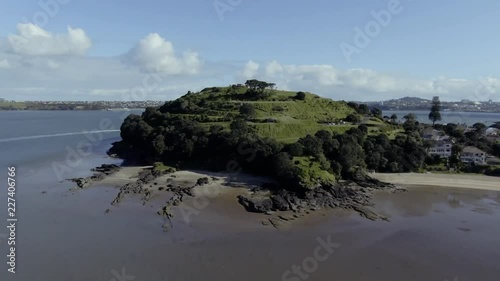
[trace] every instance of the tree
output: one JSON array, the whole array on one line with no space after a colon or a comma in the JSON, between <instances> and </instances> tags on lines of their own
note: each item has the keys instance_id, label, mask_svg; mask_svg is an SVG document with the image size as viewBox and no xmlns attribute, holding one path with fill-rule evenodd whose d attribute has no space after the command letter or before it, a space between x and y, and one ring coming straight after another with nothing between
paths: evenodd
<instances>
[{"instance_id":1,"label":"tree","mask_svg":"<svg viewBox=\"0 0 500 281\"><path fill-rule=\"evenodd\" d=\"M418 126L418 122L416 120L416 115L412 113L408 113L410 114L404 116L405 121L406 120L403 124L403 126L406 132L411 132L417 130Z\"/></svg>"},{"instance_id":2,"label":"tree","mask_svg":"<svg viewBox=\"0 0 500 281\"><path fill-rule=\"evenodd\" d=\"M361 114L368 114L370 112L369 108L367 104L360 104L358 108L358 113Z\"/></svg>"},{"instance_id":3,"label":"tree","mask_svg":"<svg viewBox=\"0 0 500 281\"><path fill-rule=\"evenodd\" d=\"M395 123L397 121L398 117L396 114L392 114L390 118L392 121L393 122Z\"/></svg>"},{"instance_id":4,"label":"tree","mask_svg":"<svg viewBox=\"0 0 500 281\"><path fill-rule=\"evenodd\" d=\"M356 123L360 122L360 119L358 115L356 114L352 114L348 115L345 119L345 121L349 122Z\"/></svg>"},{"instance_id":5,"label":"tree","mask_svg":"<svg viewBox=\"0 0 500 281\"><path fill-rule=\"evenodd\" d=\"M252 129L245 121L241 120L236 120L230 123L230 129L233 135L239 136L243 136L244 135L252 132Z\"/></svg>"},{"instance_id":6,"label":"tree","mask_svg":"<svg viewBox=\"0 0 500 281\"><path fill-rule=\"evenodd\" d=\"M244 104L240 107L239 111L241 115L247 118L251 118L255 117L256 113L256 111L253 105L249 104Z\"/></svg>"},{"instance_id":7,"label":"tree","mask_svg":"<svg viewBox=\"0 0 500 281\"><path fill-rule=\"evenodd\" d=\"M374 117L381 118L382 116L382 110L381 110L378 108L374 108L371 110L371 114L372 113Z\"/></svg>"},{"instance_id":8,"label":"tree","mask_svg":"<svg viewBox=\"0 0 500 281\"><path fill-rule=\"evenodd\" d=\"M462 153L463 149L463 148L461 145L455 144L452 146L451 153L452 151L451 156L449 159L449 164L455 167L459 166L460 162L460 154Z\"/></svg>"},{"instance_id":9,"label":"tree","mask_svg":"<svg viewBox=\"0 0 500 281\"><path fill-rule=\"evenodd\" d=\"M294 143L286 145L284 150L290 154L292 156L302 156L304 152L304 147L301 143L297 142Z\"/></svg>"},{"instance_id":10,"label":"tree","mask_svg":"<svg viewBox=\"0 0 500 281\"><path fill-rule=\"evenodd\" d=\"M484 135L486 131L487 127L484 123L476 123L472 126L474 129L478 134L479 135Z\"/></svg>"},{"instance_id":11,"label":"tree","mask_svg":"<svg viewBox=\"0 0 500 281\"><path fill-rule=\"evenodd\" d=\"M295 98L295 99L300 100L305 100L306 96L307 95L303 92L297 92Z\"/></svg>"},{"instance_id":12,"label":"tree","mask_svg":"<svg viewBox=\"0 0 500 281\"><path fill-rule=\"evenodd\" d=\"M320 154L322 154L323 153L322 146L323 145L320 139L314 136L308 135L306 137L299 139L298 143L301 143L304 147L303 151L304 155L307 155L312 156L318 158Z\"/></svg>"},{"instance_id":13,"label":"tree","mask_svg":"<svg viewBox=\"0 0 500 281\"><path fill-rule=\"evenodd\" d=\"M492 151L493 155L498 156L496 157L500 157L500 143L495 143L492 147Z\"/></svg>"},{"instance_id":14,"label":"tree","mask_svg":"<svg viewBox=\"0 0 500 281\"><path fill-rule=\"evenodd\" d=\"M154 154L155 156L161 159L161 157L164 152L166 148L165 143L165 139L163 135L157 135L153 141L152 146L153 144L153 148Z\"/></svg>"},{"instance_id":15,"label":"tree","mask_svg":"<svg viewBox=\"0 0 500 281\"><path fill-rule=\"evenodd\" d=\"M432 106L428 118L429 116L429 121L430 119L433 123L433 127L434 126L436 121L440 121L442 120L440 111L441 109L441 104L438 96L434 96L432 102Z\"/></svg>"}]
</instances>

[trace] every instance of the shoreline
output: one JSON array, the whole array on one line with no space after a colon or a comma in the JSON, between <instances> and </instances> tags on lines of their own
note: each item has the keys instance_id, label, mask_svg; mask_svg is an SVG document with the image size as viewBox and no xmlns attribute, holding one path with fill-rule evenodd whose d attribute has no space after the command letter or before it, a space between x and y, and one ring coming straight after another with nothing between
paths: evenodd
<instances>
[{"instance_id":1,"label":"shoreline","mask_svg":"<svg viewBox=\"0 0 500 281\"><path fill-rule=\"evenodd\" d=\"M443 187L468 189L498 191L500 191L500 178L498 177L474 174L435 174L429 173L425 174L415 173L371 173L370 176L379 180L397 185L407 186L411 185L414 186L425 186L438 188Z\"/></svg>"}]
</instances>

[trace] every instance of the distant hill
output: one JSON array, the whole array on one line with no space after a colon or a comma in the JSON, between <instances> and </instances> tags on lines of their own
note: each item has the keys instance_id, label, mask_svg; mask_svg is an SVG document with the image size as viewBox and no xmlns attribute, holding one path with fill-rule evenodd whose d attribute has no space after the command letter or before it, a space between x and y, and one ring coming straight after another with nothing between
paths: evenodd
<instances>
[{"instance_id":1,"label":"distant hill","mask_svg":"<svg viewBox=\"0 0 500 281\"><path fill-rule=\"evenodd\" d=\"M412 103L429 103L432 101L428 99L424 99L417 97L405 97L398 99L393 99L388 101L398 101Z\"/></svg>"},{"instance_id":2,"label":"distant hill","mask_svg":"<svg viewBox=\"0 0 500 281\"><path fill-rule=\"evenodd\" d=\"M365 102L370 108L376 107L383 110L404 110L408 109L417 110L428 110L431 103L431 100L421 98L417 97L403 97L403 98L387 100L385 101L377 101Z\"/></svg>"}]
</instances>

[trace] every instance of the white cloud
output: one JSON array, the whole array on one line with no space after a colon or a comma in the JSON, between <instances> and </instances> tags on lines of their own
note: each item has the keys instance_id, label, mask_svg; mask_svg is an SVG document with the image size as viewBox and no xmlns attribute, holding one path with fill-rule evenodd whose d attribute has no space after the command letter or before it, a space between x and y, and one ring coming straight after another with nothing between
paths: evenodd
<instances>
[{"instance_id":1,"label":"white cloud","mask_svg":"<svg viewBox=\"0 0 500 281\"><path fill-rule=\"evenodd\" d=\"M16 35L9 35L7 38L11 51L16 54L30 56L47 56L70 55L84 55L91 46L92 42L83 29L74 29L70 26L67 27L67 34L53 34L36 25L29 23L26 24L17 24L18 34Z\"/></svg>"},{"instance_id":2,"label":"white cloud","mask_svg":"<svg viewBox=\"0 0 500 281\"><path fill-rule=\"evenodd\" d=\"M337 69L331 65L282 65L275 61L268 63L264 71L259 71L258 65L250 61L244 67L241 73L251 73L253 77L276 83L279 88L289 90L300 90L309 91L336 99L355 100L381 100L406 96L416 96L430 98L435 95L441 96L443 100L459 100L464 98L483 101L491 99L499 100L500 79L489 77L479 80L472 80L457 78L440 77L433 79L426 80L395 76L368 69L359 68L343 70Z\"/></svg>"},{"instance_id":3,"label":"white cloud","mask_svg":"<svg viewBox=\"0 0 500 281\"><path fill-rule=\"evenodd\" d=\"M266 67L266 73L268 76L272 76L280 73L283 72L283 67L276 61L271 61Z\"/></svg>"},{"instance_id":4,"label":"white cloud","mask_svg":"<svg viewBox=\"0 0 500 281\"><path fill-rule=\"evenodd\" d=\"M10 68L10 66L9 62L5 59L1 60L0 61L0 69L6 69Z\"/></svg>"},{"instance_id":5,"label":"white cloud","mask_svg":"<svg viewBox=\"0 0 500 281\"><path fill-rule=\"evenodd\" d=\"M249 61L245 66L241 74L245 79L250 79L255 78L257 74L260 67L259 64L253 61Z\"/></svg>"},{"instance_id":6,"label":"white cloud","mask_svg":"<svg viewBox=\"0 0 500 281\"><path fill-rule=\"evenodd\" d=\"M125 62L127 62L139 66L142 71L146 72L165 73L163 74L173 75L186 74L191 75L198 74L201 67L201 63L197 52L188 51L184 52L182 56L177 56L172 43L166 40L156 33L153 33L140 40L134 48L129 51L125 58Z\"/></svg>"}]
</instances>

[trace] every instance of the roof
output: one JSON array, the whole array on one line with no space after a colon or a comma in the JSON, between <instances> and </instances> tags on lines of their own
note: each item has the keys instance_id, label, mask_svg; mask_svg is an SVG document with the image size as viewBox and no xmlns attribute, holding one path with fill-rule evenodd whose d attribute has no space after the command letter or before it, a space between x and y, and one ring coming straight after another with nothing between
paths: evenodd
<instances>
[{"instance_id":1,"label":"roof","mask_svg":"<svg viewBox=\"0 0 500 281\"><path fill-rule=\"evenodd\" d=\"M462 152L465 153L485 153L485 154L487 153L473 146L468 146L464 148L463 148Z\"/></svg>"}]
</instances>

